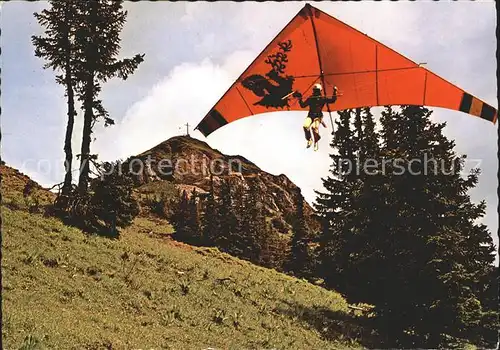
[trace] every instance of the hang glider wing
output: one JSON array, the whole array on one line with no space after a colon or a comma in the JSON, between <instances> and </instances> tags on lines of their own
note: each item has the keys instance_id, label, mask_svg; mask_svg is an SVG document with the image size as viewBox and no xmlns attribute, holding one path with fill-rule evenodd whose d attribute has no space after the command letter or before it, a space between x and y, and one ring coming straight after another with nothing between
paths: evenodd
<instances>
[{"instance_id":1,"label":"hang glider wing","mask_svg":"<svg viewBox=\"0 0 500 350\"><path fill-rule=\"evenodd\" d=\"M497 110L493 107L384 45L329 15L311 6L307 3L241 75L196 127L203 134L207 136L224 125L249 116L262 113L287 110L303 110L291 93L298 90L306 97L315 83L322 83L325 95L332 96L333 87L337 86L342 94L335 104L330 104L330 110L335 111L353 108L392 105L419 105L439 107L463 112L495 123L497 118Z\"/></svg>"}]
</instances>

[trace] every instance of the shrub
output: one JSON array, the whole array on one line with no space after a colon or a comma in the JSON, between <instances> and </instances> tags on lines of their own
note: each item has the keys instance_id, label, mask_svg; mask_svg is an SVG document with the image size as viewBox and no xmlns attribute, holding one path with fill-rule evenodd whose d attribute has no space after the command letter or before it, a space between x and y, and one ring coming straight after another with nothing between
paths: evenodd
<instances>
[{"instance_id":1,"label":"shrub","mask_svg":"<svg viewBox=\"0 0 500 350\"><path fill-rule=\"evenodd\" d=\"M113 163L106 162L99 165L98 169L100 173L99 177L92 180L88 193L81 193L75 188L66 196L59 194L54 205L54 215L59 217L68 224L75 226L87 231L104 235L110 237L118 237L119 233L116 227L126 227L130 225L135 217L139 214L139 207L137 201L132 197L133 182L130 176L122 173L119 167L119 162Z\"/></svg>"}]
</instances>

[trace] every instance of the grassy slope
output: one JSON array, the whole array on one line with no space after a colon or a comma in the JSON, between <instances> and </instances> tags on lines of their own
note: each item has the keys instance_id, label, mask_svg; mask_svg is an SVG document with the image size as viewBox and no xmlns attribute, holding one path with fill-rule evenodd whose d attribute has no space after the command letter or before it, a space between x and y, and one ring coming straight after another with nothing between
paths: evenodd
<instances>
[{"instance_id":1,"label":"grassy slope","mask_svg":"<svg viewBox=\"0 0 500 350\"><path fill-rule=\"evenodd\" d=\"M50 349L153 349L204 349L210 347L220 349L291 349L331 349L359 347L352 339L358 338L364 328L357 326L358 318L350 314L347 303L339 294L232 257L212 248L196 248L173 241L168 237L172 227L165 222L139 218L115 240L87 235L76 229L65 226L57 220L2 206L2 283L3 311L2 340L4 349L19 349L28 335Z\"/></svg>"},{"instance_id":2,"label":"grassy slope","mask_svg":"<svg viewBox=\"0 0 500 350\"><path fill-rule=\"evenodd\" d=\"M16 169L4 165L0 165L1 193L2 204L10 206L10 207L27 209L33 202L33 200L23 198L23 191L26 185L30 180L30 178ZM43 188L35 183L32 193L32 198L36 197L39 200L40 204L44 204L51 203L55 198L55 194Z\"/></svg>"}]
</instances>

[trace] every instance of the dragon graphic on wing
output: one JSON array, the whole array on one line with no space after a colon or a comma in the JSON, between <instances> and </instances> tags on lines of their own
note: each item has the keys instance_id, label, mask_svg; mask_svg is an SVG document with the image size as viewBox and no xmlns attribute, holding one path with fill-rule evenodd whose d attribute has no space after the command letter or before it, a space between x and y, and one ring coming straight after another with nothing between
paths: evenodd
<instances>
[{"instance_id":1,"label":"dragon graphic on wing","mask_svg":"<svg viewBox=\"0 0 500 350\"><path fill-rule=\"evenodd\" d=\"M287 53L291 51L292 46L291 40L281 42L277 44L279 48L277 53L269 55L265 62L272 67L265 75L255 74L249 76L244 79L241 84L247 89L252 91L257 96L262 98L258 101L253 104L260 105L269 108L282 108L289 107L288 98L283 98L293 91L294 76L285 75L286 64L288 61L288 57Z\"/></svg>"}]
</instances>

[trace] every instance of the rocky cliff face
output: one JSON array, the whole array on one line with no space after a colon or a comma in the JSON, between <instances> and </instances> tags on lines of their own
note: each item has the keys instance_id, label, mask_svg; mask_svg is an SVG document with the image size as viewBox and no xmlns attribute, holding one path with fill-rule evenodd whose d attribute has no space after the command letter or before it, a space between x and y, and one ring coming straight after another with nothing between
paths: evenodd
<instances>
[{"instance_id":1,"label":"rocky cliff face","mask_svg":"<svg viewBox=\"0 0 500 350\"><path fill-rule=\"evenodd\" d=\"M249 184L253 181L265 206L267 216L271 218L273 225L283 233L287 233L290 228L291 216L295 210L294 196L298 188L286 175L272 175L262 170L256 165L242 156L231 156L223 154L202 141L188 136L178 136L170 139L132 158L127 166L132 169L138 185L152 182L163 181L172 182L181 188L191 189L196 188L198 193L208 192L210 185L210 173L213 173L214 188L217 193L222 180L229 180L236 194L239 189L248 188ZM312 217L313 210L306 202L304 212L309 218L309 225L317 229L317 224Z\"/></svg>"}]
</instances>

